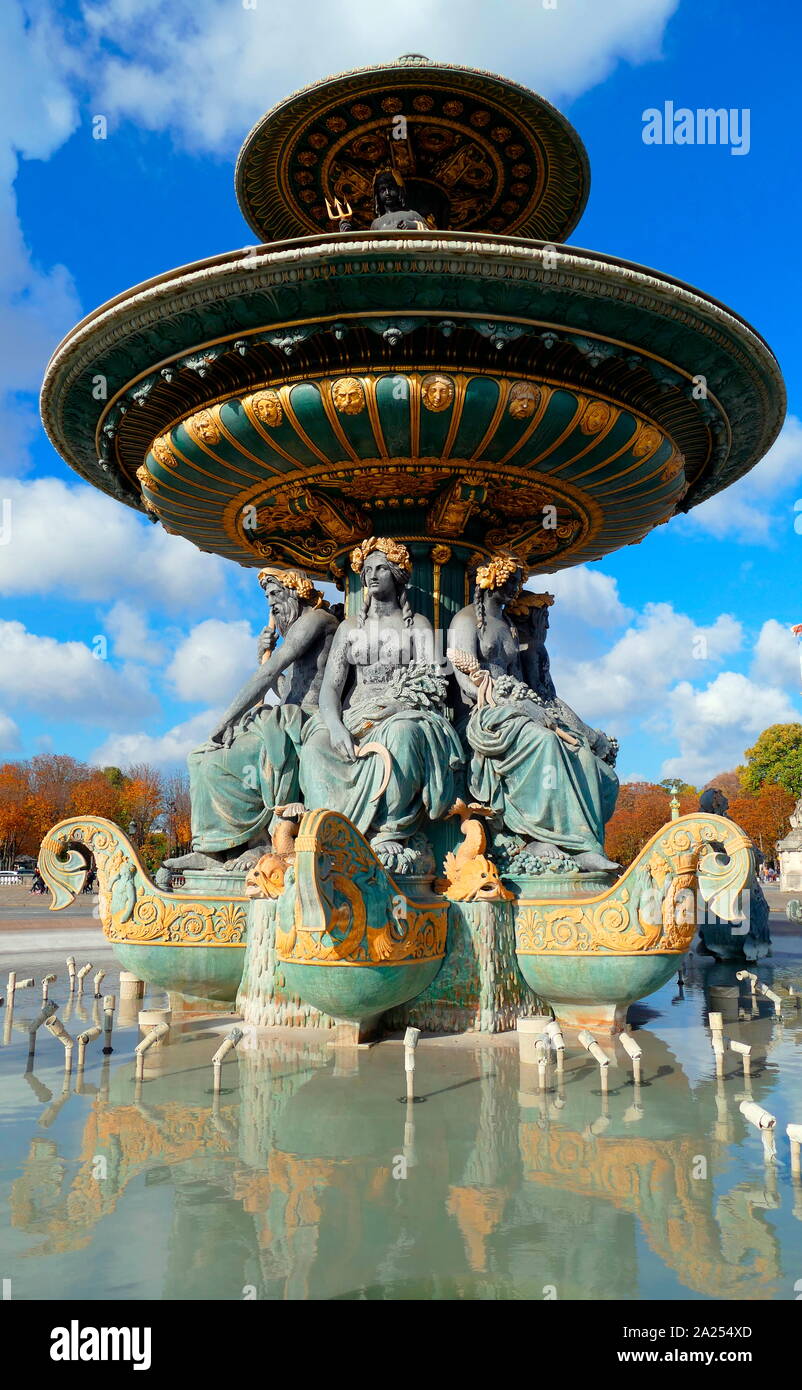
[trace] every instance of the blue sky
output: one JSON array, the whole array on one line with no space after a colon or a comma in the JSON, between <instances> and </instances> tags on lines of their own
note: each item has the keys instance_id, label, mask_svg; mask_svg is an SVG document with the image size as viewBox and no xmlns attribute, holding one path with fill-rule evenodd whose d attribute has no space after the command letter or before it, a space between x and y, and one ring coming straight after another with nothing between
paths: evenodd
<instances>
[{"instance_id":1,"label":"blue sky","mask_svg":"<svg viewBox=\"0 0 802 1390\"><path fill-rule=\"evenodd\" d=\"M559 690L584 717L620 737L622 777L680 775L697 783L733 765L766 724L802 717L800 652L788 629L802 618L799 570L802 522L802 436L797 323L800 119L794 102L802 25L792 0L762 8L742 0L624 0L488 5L477 0L429 0L390 8L361 0L299 0L291 7L268 0L107 0L102 4L5 0L0 20L0 392L3 403L0 496L12 504L0 547L0 756L19 757L50 749L101 762L180 761L249 671L265 610L253 574L201 554L80 483L54 452L36 420L36 393L50 350L77 319L104 300L159 271L253 241L233 198L233 160L246 131L263 110L300 85L338 70L413 52L499 71L540 91L563 109L586 143L593 173L589 204L572 243L647 264L699 286L749 319L772 345L789 385L789 420L776 446L744 483L634 547L546 581L559 599L552 610L552 663ZM645 145L642 112L671 100L677 106L749 109L750 151L737 156L727 146ZM108 117L108 139L92 139L92 116Z\"/></svg>"}]
</instances>

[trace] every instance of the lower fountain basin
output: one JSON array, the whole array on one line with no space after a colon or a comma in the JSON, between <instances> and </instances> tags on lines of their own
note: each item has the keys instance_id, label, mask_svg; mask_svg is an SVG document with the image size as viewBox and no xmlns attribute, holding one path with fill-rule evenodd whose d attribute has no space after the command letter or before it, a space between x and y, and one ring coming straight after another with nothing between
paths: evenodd
<instances>
[{"instance_id":1,"label":"lower fountain basin","mask_svg":"<svg viewBox=\"0 0 802 1390\"><path fill-rule=\"evenodd\" d=\"M530 988L551 1005L559 1022L565 1027L581 1028L610 1033L622 1031L629 1005L661 988L679 968L684 955L673 953L632 956L615 955L588 957L531 954L518 951L516 957L519 969Z\"/></svg>"},{"instance_id":2,"label":"lower fountain basin","mask_svg":"<svg viewBox=\"0 0 802 1390\"><path fill-rule=\"evenodd\" d=\"M245 960L245 944L220 947L179 945L173 946L142 944L113 941L114 954L122 967L153 986L190 997L233 1003L236 998Z\"/></svg>"},{"instance_id":3,"label":"lower fountain basin","mask_svg":"<svg viewBox=\"0 0 802 1390\"><path fill-rule=\"evenodd\" d=\"M400 964L358 966L305 964L284 960L281 967L288 989L307 1003L335 1019L365 1023L380 1016L385 1011L414 999L434 980L443 963L443 957Z\"/></svg>"}]
</instances>

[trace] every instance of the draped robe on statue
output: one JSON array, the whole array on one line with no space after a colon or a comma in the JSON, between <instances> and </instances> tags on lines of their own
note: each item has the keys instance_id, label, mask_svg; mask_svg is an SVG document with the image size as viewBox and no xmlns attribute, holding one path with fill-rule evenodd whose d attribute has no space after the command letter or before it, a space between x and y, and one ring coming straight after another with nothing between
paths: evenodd
<instances>
[{"instance_id":1,"label":"draped robe on statue","mask_svg":"<svg viewBox=\"0 0 802 1390\"><path fill-rule=\"evenodd\" d=\"M298 705L263 705L243 716L235 727L233 740L229 746L207 744L192 752L188 759L191 795L192 850L214 853L243 845L272 823L274 806L299 801L298 767L302 727L306 714Z\"/></svg>"},{"instance_id":2,"label":"draped robe on statue","mask_svg":"<svg viewBox=\"0 0 802 1390\"><path fill-rule=\"evenodd\" d=\"M613 768L594 754L585 735L571 731L579 746L572 750L557 733L536 722L513 700L475 708L467 723L466 736L473 753L470 769L470 795L477 801L492 807L502 818L505 828L528 839L550 842L571 854L589 851L603 854L604 826L614 810L619 781Z\"/></svg>"},{"instance_id":3,"label":"draped robe on statue","mask_svg":"<svg viewBox=\"0 0 802 1390\"><path fill-rule=\"evenodd\" d=\"M346 815L365 836L375 823L381 830L371 838L383 841L405 841L429 819L443 818L459 794L464 754L456 732L442 714L431 710L412 708L386 714L387 698L364 687L356 688L351 702L343 711L343 722L353 738L356 749L368 742L379 742L390 754L392 769L388 785L378 801L374 801L384 774L383 758L373 752L348 762L332 749L328 730L321 714L315 714L303 728L300 776L303 799L307 808L328 808Z\"/></svg>"}]
</instances>

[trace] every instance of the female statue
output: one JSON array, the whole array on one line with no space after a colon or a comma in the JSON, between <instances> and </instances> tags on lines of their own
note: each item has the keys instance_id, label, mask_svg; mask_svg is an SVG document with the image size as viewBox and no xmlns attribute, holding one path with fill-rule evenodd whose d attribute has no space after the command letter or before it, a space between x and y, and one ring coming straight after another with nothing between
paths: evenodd
<instances>
[{"instance_id":1,"label":"female statue","mask_svg":"<svg viewBox=\"0 0 802 1390\"><path fill-rule=\"evenodd\" d=\"M276 807L298 801L298 752L304 718L317 707L325 662L338 623L312 582L301 572L267 568L258 574L260 584L270 604L270 622L260 635L256 652L261 663L231 703L207 742L189 754L192 837L192 854L165 861L166 870L218 869L223 865L248 868L257 855L252 847L264 848Z\"/></svg>"},{"instance_id":2,"label":"female statue","mask_svg":"<svg viewBox=\"0 0 802 1390\"><path fill-rule=\"evenodd\" d=\"M498 554L477 571L473 603L457 613L449 634L449 656L454 665L459 686L471 710L465 733L473 754L469 777L471 797L494 808L506 830L526 839L526 850L542 859L555 859L570 855L581 870L615 869L603 852L604 825L614 809L619 784L613 766L617 744L586 725L556 694L549 671L544 642L549 596L520 595L525 571L517 558Z\"/></svg>"},{"instance_id":3,"label":"female statue","mask_svg":"<svg viewBox=\"0 0 802 1390\"><path fill-rule=\"evenodd\" d=\"M406 592L412 565L406 547L392 539L371 537L355 548L350 559L353 571L362 575L365 602L359 615L342 621L329 653L320 696L319 712L304 727L300 774L303 801L308 809L325 807L345 814L370 841L379 859L395 873L420 870L430 857L418 834L427 817L438 820L451 808L459 792L458 778L464 759L461 743L443 712L447 697L447 673L435 662L433 629L426 619L412 611Z\"/></svg>"}]
</instances>

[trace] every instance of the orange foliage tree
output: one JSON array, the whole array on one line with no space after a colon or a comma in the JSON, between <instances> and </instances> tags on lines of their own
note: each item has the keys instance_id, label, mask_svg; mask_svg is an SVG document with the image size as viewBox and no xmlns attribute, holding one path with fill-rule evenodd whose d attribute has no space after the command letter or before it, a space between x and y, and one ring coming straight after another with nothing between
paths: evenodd
<instances>
[{"instance_id":1,"label":"orange foliage tree","mask_svg":"<svg viewBox=\"0 0 802 1390\"><path fill-rule=\"evenodd\" d=\"M616 809L607 826L605 840L606 853L610 858L624 866L629 865L648 841L671 817L670 794L665 787L647 782L633 782L621 784ZM686 814L696 809L698 802L698 794L693 790L680 793L680 814Z\"/></svg>"},{"instance_id":2,"label":"orange foliage tree","mask_svg":"<svg viewBox=\"0 0 802 1390\"><path fill-rule=\"evenodd\" d=\"M70 814L93 814L121 824L124 813L123 791L124 783L116 784L109 776L107 770L87 769L87 775L74 784L72 790Z\"/></svg>"},{"instance_id":3,"label":"orange foliage tree","mask_svg":"<svg viewBox=\"0 0 802 1390\"><path fill-rule=\"evenodd\" d=\"M143 846L155 828L164 810L164 798L162 775L159 770L147 764L132 765L127 771L122 793L123 827L137 846Z\"/></svg>"},{"instance_id":4,"label":"orange foliage tree","mask_svg":"<svg viewBox=\"0 0 802 1390\"><path fill-rule=\"evenodd\" d=\"M164 814L164 791L162 774L156 769L144 764L133 767L126 773L112 767L101 769L90 767L66 755L40 754L27 761L0 765L0 866L9 867L19 855L27 854L36 857L43 838L57 822L73 815L93 814L115 821L141 847L152 844L154 865L164 856L167 837L158 833Z\"/></svg>"},{"instance_id":5,"label":"orange foliage tree","mask_svg":"<svg viewBox=\"0 0 802 1390\"><path fill-rule=\"evenodd\" d=\"M775 843L788 833L790 816L795 804L795 797L780 784L766 782L753 794L744 793L730 802L727 814L746 832L768 860L775 859Z\"/></svg>"},{"instance_id":6,"label":"orange foliage tree","mask_svg":"<svg viewBox=\"0 0 802 1390\"><path fill-rule=\"evenodd\" d=\"M745 794L739 773L734 770L721 773L710 779L704 785L702 791L715 788L721 791L731 803Z\"/></svg>"},{"instance_id":7,"label":"orange foliage tree","mask_svg":"<svg viewBox=\"0 0 802 1390\"><path fill-rule=\"evenodd\" d=\"M164 780L165 825L171 853L181 853L189 850L191 839L191 809L189 777L185 771L168 774Z\"/></svg>"},{"instance_id":8,"label":"orange foliage tree","mask_svg":"<svg viewBox=\"0 0 802 1390\"><path fill-rule=\"evenodd\" d=\"M19 854L35 854L34 838L31 827L29 779L24 765L19 763L6 763L0 766L0 866L8 868Z\"/></svg>"}]
</instances>

